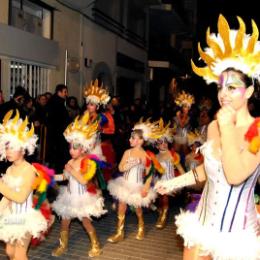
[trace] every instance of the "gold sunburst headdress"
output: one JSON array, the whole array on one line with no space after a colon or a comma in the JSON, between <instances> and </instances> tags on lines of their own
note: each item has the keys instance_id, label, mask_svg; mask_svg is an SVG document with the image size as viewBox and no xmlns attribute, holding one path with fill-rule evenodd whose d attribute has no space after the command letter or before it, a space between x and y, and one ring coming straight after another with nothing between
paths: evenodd
<instances>
[{"instance_id":1,"label":"gold sunburst headdress","mask_svg":"<svg viewBox=\"0 0 260 260\"><path fill-rule=\"evenodd\" d=\"M172 143L173 141L174 136L175 128L171 128L170 126L170 122L167 124L166 125L161 117L157 124L158 130L157 130L160 135L157 135L157 137L155 141L164 140L165 140L169 143Z\"/></svg>"},{"instance_id":2,"label":"gold sunburst headdress","mask_svg":"<svg viewBox=\"0 0 260 260\"><path fill-rule=\"evenodd\" d=\"M81 145L84 149L85 150L91 150L94 146L96 142L97 136L98 122L96 121L92 123L90 123L90 119L89 112L85 112L81 119L78 115L75 119L65 130L64 132L64 136L67 141L67 142Z\"/></svg>"},{"instance_id":3,"label":"gold sunburst headdress","mask_svg":"<svg viewBox=\"0 0 260 260\"><path fill-rule=\"evenodd\" d=\"M163 134L164 129L158 127L159 121L153 122L152 123L149 117L147 120L143 121L143 118L142 118L134 125L133 130L138 130L136 129L142 130L144 140L149 142L152 143L157 139Z\"/></svg>"},{"instance_id":4,"label":"gold sunburst headdress","mask_svg":"<svg viewBox=\"0 0 260 260\"><path fill-rule=\"evenodd\" d=\"M218 35L210 34L210 28L207 29L206 40L208 47L204 52L198 42L198 49L201 59L206 63L206 67L197 67L192 60L191 62L192 68L195 73L205 79L207 83L217 82L220 75L226 68L233 68L241 71L250 77L259 76L260 70L259 60L260 58L260 43L258 40L259 32L256 23L252 19L252 36L246 34L246 27L244 21L238 16L239 30L231 30L228 23L222 14L220 14L218 20Z\"/></svg>"},{"instance_id":5,"label":"gold sunburst headdress","mask_svg":"<svg viewBox=\"0 0 260 260\"><path fill-rule=\"evenodd\" d=\"M188 145L190 146L197 142L201 144L205 143L204 142L203 138L200 133L196 130L194 131L190 131L187 133L187 137Z\"/></svg>"},{"instance_id":6,"label":"gold sunburst headdress","mask_svg":"<svg viewBox=\"0 0 260 260\"><path fill-rule=\"evenodd\" d=\"M108 90L103 87L103 85L102 84L100 88L98 84L98 79L96 79L93 85L93 81L92 80L89 86L85 88L84 94L87 103L92 103L98 105L105 105L109 102L110 98Z\"/></svg>"},{"instance_id":7,"label":"gold sunburst headdress","mask_svg":"<svg viewBox=\"0 0 260 260\"><path fill-rule=\"evenodd\" d=\"M186 91L181 91L183 92L179 93L175 100L175 102L178 106L182 107L181 106L185 105L191 107L192 104L196 102L195 101L194 96L190 94L185 92Z\"/></svg>"},{"instance_id":8,"label":"gold sunburst headdress","mask_svg":"<svg viewBox=\"0 0 260 260\"><path fill-rule=\"evenodd\" d=\"M34 127L32 123L30 128L27 127L28 123L28 119L27 116L24 120L20 118L20 113L16 108L15 115L12 119L13 114L13 110L8 111L4 117L1 125L0 123L0 161L6 158L5 150L7 143L11 147L16 150L20 150L21 149L28 152L29 155L33 154L34 150L35 150L38 137L34 133Z\"/></svg>"}]
</instances>

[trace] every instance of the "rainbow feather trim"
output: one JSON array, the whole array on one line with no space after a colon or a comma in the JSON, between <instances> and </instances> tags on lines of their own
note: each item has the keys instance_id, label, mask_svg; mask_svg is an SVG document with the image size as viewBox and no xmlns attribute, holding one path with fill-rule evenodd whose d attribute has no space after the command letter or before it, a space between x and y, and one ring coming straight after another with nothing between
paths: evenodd
<instances>
[{"instance_id":1,"label":"rainbow feather trim","mask_svg":"<svg viewBox=\"0 0 260 260\"><path fill-rule=\"evenodd\" d=\"M36 204L35 209L39 209L46 198L47 192L48 187L52 186L53 187L55 183L54 178L54 170L52 169L50 169L45 166L38 163L32 163L32 164L36 170L37 176L33 184L33 189L36 190L37 203Z\"/></svg>"},{"instance_id":2,"label":"rainbow feather trim","mask_svg":"<svg viewBox=\"0 0 260 260\"><path fill-rule=\"evenodd\" d=\"M260 148L260 136L259 132L260 126L260 118L256 118L254 122L252 123L247 132L245 135L245 140L249 142L249 146L248 148L250 152L254 154L258 153L258 152Z\"/></svg>"},{"instance_id":3,"label":"rainbow feather trim","mask_svg":"<svg viewBox=\"0 0 260 260\"><path fill-rule=\"evenodd\" d=\"M176 152L172 150L170 152L172 157L172 161L174 165L178 165L180 162L180 155Z\"/></svg>"},{"instance_id":4,"label":"rainbow feather trim","mask_svg":"<svg viewBox=\"0 0 260 260\"><path fill-rule=\"evenodd\" d=\"M157 171L161 174L165 173L164 172L164 170L160 163L156 157L156 155L152 152L148 150L147 149L146 153L148 156L146 163L146 167L149 167L152 163L154 167L156 171Z\"/></svg>"},{"instance_id":5,"label":"rainbow feather trim","mask_svg":"<svg viewBox=\"0 0 260 260\"><path fill-rule=\"evenodd\" d=\"M164 174L164 170L163 168L157 159L155 154L152 152L148 150L146 153L148 156L147 160L146 161L146 166L147 168L150 167L150 169L147 175L145 176L144 181L145 182L151 176L155 175L156 171L161 174Z\"/></svg>"},{"instance_id":6,"label":"rainbow feather trim","mask_svg":"<svg viewBox=\"0 0 260 260\"><path fill-rule=\"evenodd\" d=\"M81 162L81 169L80 167L81 175L82 173L84 179L88 181L92 179L95 175L96 174L99 184L100 188L104 190L105 188L106 190L106 185L105 180L103 176L102 169L109 167L110 167L110 164L106 163L107 162L101 160L95 155L90 154L83 158Z\"/></svg>"}]
</instances>

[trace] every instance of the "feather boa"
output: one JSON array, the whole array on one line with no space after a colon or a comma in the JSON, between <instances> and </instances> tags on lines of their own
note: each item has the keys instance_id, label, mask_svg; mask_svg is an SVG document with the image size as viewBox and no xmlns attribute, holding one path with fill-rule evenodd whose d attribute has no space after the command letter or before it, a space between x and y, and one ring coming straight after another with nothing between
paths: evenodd
<instances>
[{"instance_id":1,"label":"feather boa","mask_svg":"<svg viewBox=\"0 0 260 260\"><path fill-rule=\"evenodd\" d=\"M96 174L99 184L100 188L104 190L105 188L106 190L106 184L102 173L102 169L111 167L109 163L106 162L99 159L98 156L91 154L82 159L81 164L80 171L83 176L84 179L88 181L90 181L94 176ZM96 189L94 184L90 182L87 185L87 187L88 191L92 193L96 193Z\"/></svg>"},{"instance_id":2,"label":"feather boa","mask_svg":"<svg viewBox=\"0 0 260 260\"><path fill-rule=\"evenodd\" d=\"M253 123L252 123L247 132L245 135L245 140L249 142L249 146L248 148L250 152L254 154L258 153L258 152L260 148L260 136L259 132L260 126L260 116L258 119L257 117Z\"/></svg>"},{"instance_id":3,"label":"feather boa","mask_svg":"<svg viewBox=\"0 0 260 260\"><path fill-rule=\"evenodd\" d=\"M154 175L156 171L161 174L164 174L164 170L163 168L156 157L156 155L152 152L148 150L147 149L146 153L148 157L147 156L146 162L146 166L147 168L150 167L150 169L147 175L145 176L144 181L146 181L149 177Z\"/></svg>"},{"instance_id":4,"label":"feather boa","mask_svg":"<svg viewBox=\"0 0 260 260\"><path fill-rule=\"evenodd\" d=\"M170 151L172 157L172 161L174 165L178 165L180 162L180 155L176 152L173 150Z\"/></svg>"},{"instance_id":5,"label":"feather boa","mask_svg":"<svg viewBox=\"0 0 260 260\"><path fill-rule=\"evenodd\" d=\"M42 214L45 218L48 224L48 228L46 232L42 232L39 238L32 238L31 243L34 247L35 246L39 245L42 240L44 240L48 233L50 228L52 225L54 221L54 216L52 215L52 211L50 207L49 203L46 199L46 198L48 187L52 187L55 185L54 176L54 170L50 169L45 166L38 163L32 163L32 164L36 170L37 176L33 184L33 189L37 191L36 192L33 199L33 204L35 209L40 210Z\"/></svg>"},{"instance_id":6,"label":"feather boa","mask_svg":"<svg viewBox=\"0 0 260 260\"><path fill-rule=\"evenodd\" d=\"M48 187L52 187L55 185L54 176L54 170L50 169L45 166L38 163L32 163L32 164L36 170L37 176L33 184L33 189L36 190L36 194L37 198L38 198L37 203L35 206L35 209L40 209L41 206L43 202L46 198L47 191Z\"/></svg>"}]
</instances>

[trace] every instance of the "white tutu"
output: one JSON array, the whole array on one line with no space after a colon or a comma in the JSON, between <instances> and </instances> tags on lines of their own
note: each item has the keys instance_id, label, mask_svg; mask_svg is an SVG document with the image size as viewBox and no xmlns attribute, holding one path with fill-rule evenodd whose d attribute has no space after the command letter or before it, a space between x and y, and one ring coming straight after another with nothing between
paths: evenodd
<instances>
[{"instance_id":1,"label":"white tutu","mask_svg":"<svg viewBox=\"0 0 260 260\"><path fill-rule=\"evenodd\" d=\"M84 217L92 218L90 216L99 217L107 212L104 208L104 200L100 193L94 194L86 191L85 193L81 195L73 193L69 193L66 187L62 187L56 201L53 202L52 206L56 213L60 216L65 219L69 219L78 218L80 221Z\"/></svg>"},{"instance_id":2,"label":"white tutu","mask_svg":"<svg viewBox=\"0 0 260 260\"><path fill-rule=\"evenodd\" d=\"M38 238L41 232L47 231L47 221L44 217L39 210L36 210L32 208L26 212L17 214L12 213L8 207L0 216L0 240L1 240L7 243L19 242L22 243L24 238L29 234L34 238Z\"/></svg>"},{"instance_id":3,"label":"white tutu","mask_svg":"<svg viewBox=\"0 0 260 260\"><path fill-rule=\"evenodd\" d=\"M129 205L136 207L147 207L149 206L151 202L155 201L157 194L154 190L150 188L146 197L142 197L141 195L141 191L143 187L143 184L139 183L131 182L127 180L123 177L119 177L115 179L108 182L108 189L110 193L110 194L120 201L127 203Z\"/></svg>"},{"instance_id":4,"label":"white tutu","mask_svg":"<svg viewBox=\"0 0 260 260\"><path fill-rule=\"evenodd\" d=\"M247 231L227 232L217 232L209 227L204 226L200 223L196 214L188 211L187 212L183 212L176 217L177 233L183 237L184 241L184 245L187 247L191 247L196 245L200 247L201 251L201 255L211 255L214 260L255 260L260 259L260 236L252 232Z\"/></svg>"}]
</instances>

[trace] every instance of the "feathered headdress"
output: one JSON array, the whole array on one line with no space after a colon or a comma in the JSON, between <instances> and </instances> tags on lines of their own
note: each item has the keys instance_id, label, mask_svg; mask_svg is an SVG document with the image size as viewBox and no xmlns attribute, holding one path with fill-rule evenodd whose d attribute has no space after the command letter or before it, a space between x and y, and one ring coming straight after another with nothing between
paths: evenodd
<instances>
[{"instance_id":1,"label":"feathered headdress","mask_svg":"<svg viewBox=\"0 0 260 260\"><path fill-rule=\"evenodd\" d=\"M205 79L207 83L217 82L220 75L224 70L231 67L241 71L250 77L253 76L258 76L260 72L259 57L260 59L260 43L258 40L259 32L256 24L252 19L252 36L246 34L246 28L245 24L241 18L237 17L239 25L239 30L231 30L228 23L222 14L218 19L218 35L210 34L210 28L207 29L206 37L206 41L209 47L203 51L201 48L200 43L198 43L198 49L201 59L206 63L206 67L198 67L191 61L192 68L195 73Z\"/></svg>"},{"instance_id":2,"label":"feathered headdress","mask_svg":"<svg viewBox=\"0 0 260 260\"><path fill-rule=\"evenodd\" d=\"M165 140L169 143L172 143L173 141L174 133L175 129L174 128L170 128L170 122L166 125L165 125L163 120L161 117L160 120L159 120L157 125L158 129L159 134L160 132L160 136L159 136L154 140L156 141L161 140Z\"/></svg>"},{"instance_id":3,"label":"feathered headdress","mask_svg":"<svg viewBox=\"0 0 260 260\"><path fill-rule=\"evenodd\" d=\"M109 93L107 89L103 88L103 84L100 88L98 84L98 79L96 79L93 85L93 81L91 81L90 85L85 89L84 94L87 103L92 103L98 105L105 105L109 102L110 98Z\"/></svg>"},{"instance_id":4,"label":"feathered headdress","mask_svg":"<svg viewBox=\"0 0 260 260\"><path fill-rule=\"evenodd\" d=\"M245 140L249 142L249 146L248 149L251 153L256 154L259 152L260 148L260 117L259 117L257 118L256 118L249 128L245 135Z\"/></svg>"},{"instance_id":5,"label":"feathered headdress","mask_svg":"<svg viewBox=\"0 0 260 260\"><path fill-rule=\"evenodd\" d=\"M198 143L203 144L204 142L204 141L202 137L199 132L195 130L196 131L189 131L187 134L188 145L190 146L194 144L196 142L200 142Z\"/></svg>"},{"instance_id":6,"label":"feathered headdress","mask_svg":"<svg viewBox=\"0 0 260 260\"><path fill-rule=\"evenodd\" d=\"M192 104L195 103L194 96L190 94L185 92L186 91L181 91L183 92L179 93L175 100L175 102L178 106L182 107L180 106L186 105L190 107L191 107Z\"/></svg>"},{"instance_id":7,"label":"feathered headdress","mask_svg":"<svg viewBox=\"0 0 260 260\"><path fill-rule=\"evenodd\" d=\"M142 130L144 140L152 143L162 135L162 129L158 127L158 122L160 121L152 122L150 120L150 118L149 118L145 121L144 122L142 117L138 122L134 125L133 130Z\"/></svg>"},{"instance_id":8,"label":"feathered headdress","mask_svg":"<svg viewBox=\"0 0 260 260\"><path fill-rule=\"evenodd\" d=\"M0 124L0 160L6 159L6 154L5 150L7 144L16 150L20 150L21 149L28 152L29 155L33 154L36 147L37 137L34 133L34 127L32 123L30 128L27 127L28 123L28 118L26 117L24 121L20 117L20 113L16 108L15 117L11 118L13 114L13 110L11 110L4 116L2 124Z\"/></svg>"},{"instance_id":9,"label":"feathered headdress","mask_svg":"<svg viewBox=\"0 0 260 260\"><path fill-rule=\"evenodd\" d=\"M89 117L89 112L85 112L83 116L80 119L78 115L73 122L68 126L64 132L64 136L68 143L75 143L79 144L83 146L84 150L89 150L93 148L95 144L97 137L98 122L96 120L92 123L89 122L90 116Z\"/></svg>"}]
</instances>

